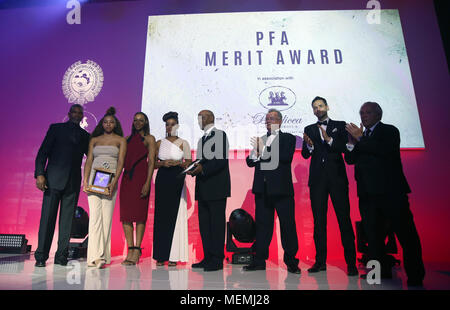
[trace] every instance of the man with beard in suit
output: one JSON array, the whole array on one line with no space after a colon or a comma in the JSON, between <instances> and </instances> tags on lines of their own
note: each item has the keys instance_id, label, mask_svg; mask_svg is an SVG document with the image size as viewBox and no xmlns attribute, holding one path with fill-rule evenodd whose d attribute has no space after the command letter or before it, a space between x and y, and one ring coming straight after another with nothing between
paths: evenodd
<instances>
[{"instance_id":1,"label":"man with beard in suit","mask_svg":"<svg viewBox=\"0 0 450 310\"><path fill-rule=\"evenodd\" d=\"M55 264L67 265L68 250L73 218L78 200L81 182L81 165L83 157L88 152L89 134L79 126L83 116L83 106L76 104L71 106L68 116L69 120L64 123L57 123L50 126L39 150L35 162L35 175L37 188L44 192L38 238L38 246L35 253L36 267L45 267L45 263L48 258L54 232L58 210L60 205L58 247L54 260Z\"/></svg>"},{"instance_id":2,"label":"man with beard in suit","mask_svg":"<svg viewBox=\"0 0 450 310\"><path fill-rule=\"evenodd\" d=\"M403 249L404 266L408 279L407 283L411 286L422 286L425 273L420 240L409 205L408 195L411 191L403 171L400 153L400 134L398 129L394 126L382 123L382 109L376 102L365 102L360 109L360 115L362 123L360 127L352 123L346 125L346 129L349 134L349 142L347 146L346 161L355 165L355 176L361 217L368 240L368 251L369 259L379 261L381 265L381 278L392 278L392 266L386 259L384 239L385 233L383 228L385 221L389 222Z\"/></svg>"},{"instance_id":3,"label":"man with beard in suit","mask_svg":"<svg viewBox=\"0 0 450 310\"><path fill-rule=\"evenodd\" d=\"M214 271L223 269L224 250L225 240L225 214L227 198L231 193L231 186L228 157L229 146L226 134L224 131L217 129L214 125L215 118L213 112L207 110L203 110L198 114L199 126L204 132L203 137L199 140L197 148L197 160L201 160L196 165L195 170L186 173L196 177L195 194L195 198L198 202L199 228L203 246L204 258L201 262L192 265L192 268L202 268L206 271Z\"/></svg>"},{"instance_id":4,"label":"man with beard in suit","mask_svg":"<svg viewBox=\"0 0 450 310\"><path fill-rule=\"evenodd\" d=\"M269 248L273 233L274 221L274 213L276 209L280 224L282 246L284 250L284 259L288 272L296 274L302 273L298 266L299 260L295 257L298 250L298 242L295 219L295 207L294 192L292 180L291 166L296 144L296 138L291 134L280 131L282 120L282 114L277 109L270 109L266 115L266 127L268 131L267 135L254 139L252 143L254 148L246 160L249 167L254 167L254 177L252 191L255 196L256 239L254 245L256 253L255 259L250 265L244 266L243 271L265 270L269 252Z\"/></svg>"},{"instance_id":5,"label":"man with beard in suit","mask_svg":"<svg viewBox=\"0 0 450 310\"><path fill-rule=\"evenodd\" d=\"M315 97L312 102L313 113L318 118L318 122L305 127L303 139L302 156L306 159L311 158L308 184L310 191L311 206L314 220L314 239L316 251L315 263L307 272L314 273L326 270L327 246L327 222L328 196L332 200L339 226L342 244L344 248L344 255L347 265L347 275L352 276L357 276L355 238L350 216L350 206L348 192L348 182L344 160L342 154L346 151L347 135L345 128L346 122L331 120L327 115L329 107L325 98Z\"/></svg>"}]
</instances>

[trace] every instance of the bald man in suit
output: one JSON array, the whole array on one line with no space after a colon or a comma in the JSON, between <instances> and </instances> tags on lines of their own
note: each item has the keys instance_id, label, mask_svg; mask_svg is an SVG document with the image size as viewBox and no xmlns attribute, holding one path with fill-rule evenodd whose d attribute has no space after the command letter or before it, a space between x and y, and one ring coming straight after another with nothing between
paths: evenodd
<instances>
[{"instance_id":1,"label":"bald man in suit","mask_svg":"<svg viewBox=\"0 0 450 310\"><path fill-rule=\"evenodd\" d=\"M359 199L359 205L362 221L368 240L368 251L369 259L378 260L381 265L381 278L392 278L391 266L388 260L385 251L383 223L388 220L403 249L403 262L408 279L407 283L411 286L422 286L425 275L425 270L423 262L421 244L409 204L408 195L411 191L403 171L400 153L400 134L398 129L392 125L384 124L381 120L383 111L376 102L366 102L361 106L360 113L362 123L360 127L353 124L347 124L346 129L349 135L348 151L345 156L347 163L355 165L355 177L357 184L357 192Z\"/></svg>"}]
</instances>

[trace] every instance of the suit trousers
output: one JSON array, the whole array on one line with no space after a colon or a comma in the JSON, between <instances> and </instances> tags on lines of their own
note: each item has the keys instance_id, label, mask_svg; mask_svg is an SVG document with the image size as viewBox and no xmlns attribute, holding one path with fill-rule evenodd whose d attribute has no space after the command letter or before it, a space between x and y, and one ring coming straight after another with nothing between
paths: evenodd
<instances>
[{"instance_id":1,"label":"suit trousers","mask_svg":"<svg viewBox=\"0 0 450 310\"><path fill-rule=\"evenodd\" d=\"M341 235L341 240L344 250L344 255L347 265L352 266L356 264L355 236L350 216L350 206L348 192L348 186L344 183L340 184L335 182L329 182L327 183L314 185L310 187L310 195L311 205L314 221L314 240L316 251L316 256L315 261L319 264L326 264L327 252L327 223L328 197L330 196L335 211Z\"/></svg>"},{"instance_id":2,"label":"suit trousers","mask_svg":"<svg viewBox=\"0 0 450 310\"><path fill-rule=\"evenodd\" d=\"M223 199L215 200L198 200L198 208L199 228L202 241L204 256L204 260L209 263L219 265L223 264L225 239L225 224L226 222L225 213L227 197Z\"/></svg>"},{"instance_id":3,"label":"suit trousers","mask_svg":"<svg viewBox=\"0 0 450 310\"><path fill-rule=\"evenodd\" d=\"M298 249L298 239L296 230L295 215L295 202L293 196L285 195L268 195L266 187L264 194L255 194L255 210L256 232L256 238L254 248L256 252L255 263L258 265L264 265L269 256L269 247L272 239L274 226L274 213L276 209L280 224L282 246L284 251L284 261L286 265L298 265L299 261L296 257Z\"/></svg>"},{"instance_id":4,"label":"suit trousers","mask_svg":"<svg viewBox=\"0 0 450 310\"><path fill-rule=\"evenodd\" d=\"M48 258L54 234L58 210L60 206L59 222L58 247L55 255L55 259L66 259L68 255L68 249L69 245L73 219L79 196L79 185L75 187L70 177L69 180L64 190L47 189L44 193L41 214L38 238L38 246L35 252L35 259L39 261L46 261Z\"/></svg>"},{"instance_id":5,"label":"suit trousers","mask_svg":"<svg viewBox=\"0 0 450 310\"><path fill-rule=\"evenodd\" d=\"M425 275L425 270L422 258L422 251L420 239L416 228L410 208L407 194L391 194L389 195L364 195L359 197L359 206L364 229L366 233L368 241L368 253L369 259L374 259L379 261L382 268L390 269L391 267L385 260L386 255L385 250L385 237L386 235L383 223L387 221L396 235L403 250L403 260L406 273L408 278L423 279Z\"/></svg>"},{"instance_id":6,"label":"suit trousers","mask_svg":"<svg viewBox=\"0 0 450 310\"><path fill-rule=\"evenodd\" d=\"M94 263L97 259L104 259L108 265L111 261L111 234L112 220L116 197L117 195L117 189L110 200L103 196L95 194L88 194L89 210L89 235L87 255L87 263L90 264Z\"/></svg>"}]
</instances>

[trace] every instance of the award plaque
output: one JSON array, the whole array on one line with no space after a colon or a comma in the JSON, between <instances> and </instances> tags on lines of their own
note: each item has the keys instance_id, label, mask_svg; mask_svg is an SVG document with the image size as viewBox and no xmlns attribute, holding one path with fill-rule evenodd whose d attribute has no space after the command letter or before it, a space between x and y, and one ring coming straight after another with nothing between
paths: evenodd
<instances>
[{"instance_id":1,"label":"award plaque","mask_svg":"<svg viewBox=\"0 0 450 310\"><path fill-rule=\"evenodd\" d=\"M94 193L106 195L110 194L108 186L111 182L114 176L114 172L111 171L106 169L100 168L94 168L94 176L92 179L92 184L88 185L88 187L87 191Z\"/></svg>"},{"instance_id":2,"label":"award plaque","mask_svg":"<svg viewBox=\"0 0 450 310\"><path fill-rule=\"evenodd\" d=\"M190 171L195 169L196 168L196 164L200 162L200 159L198 159L196 160L189 165L185 170L180 173L180 174L184 174Z\"/></svg>"}]
</instances>

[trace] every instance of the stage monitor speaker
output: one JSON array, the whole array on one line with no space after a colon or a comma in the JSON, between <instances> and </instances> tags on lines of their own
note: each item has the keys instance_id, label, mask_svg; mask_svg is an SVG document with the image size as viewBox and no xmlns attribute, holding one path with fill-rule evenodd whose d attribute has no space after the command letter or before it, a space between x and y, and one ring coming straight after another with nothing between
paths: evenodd
<instances>
[{"instance_id":1,"label":"stage monitor speaker","mask_svg":"<svg viewBox=\"0 0 450 310\"><path fill-rule=\"evenodd\" d=\"M252 263L255 255L252 253L236 253L232 255L232 264L243 264L247 265Z\"/></svg>"},{"instance_id":2,"label":"stage monitor speaker","mask_svg":"<svg viewBox=\"0 0 450 310\"><path fill-rule=\"evenodd\" d=\"M25 237L25 235L23 234L0 234L0 253L5 254L24 254L30 251L31 251L31 246L27 245L28 241Z\"/></svg>"},{"instance_id":3,"label":"stage monitor speaker","mask_svg":"<svg viewBox=\"0 0 450 310\"><path fill-rule=\"evenodd\" d=\"M236 209L231 213L227 227L226 250L233 253L231 261L232 264L251 264L254 258L254 254L253 243L255 240L256 231L255 227L255 223L251 215L242 209ZM238 247L234 241L233 236L237 240L242 243L251 243L251 247Z\"/></svg>"},{"instance_id":4,"label":"stage monitor speaker","mask_svg":"<svg viewBox=\"0 0 450 310\"><path fill-rule=\"evenodd\" d=\"M87 258L87 254L88 238L87 238L81 243L72 243L72 241L69 245L68 254L68 259L74 259L83 258Z\"/></svg>"}]
</instances>

